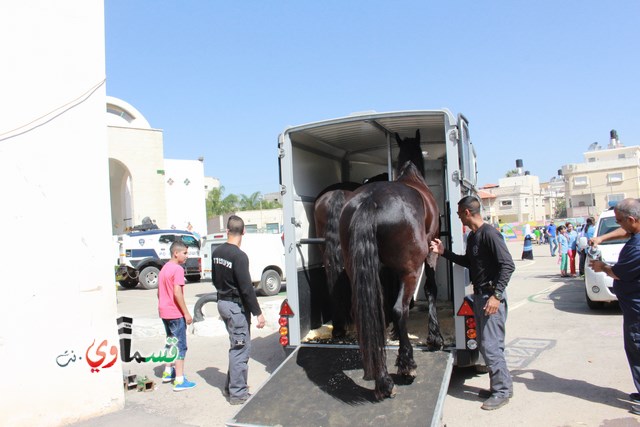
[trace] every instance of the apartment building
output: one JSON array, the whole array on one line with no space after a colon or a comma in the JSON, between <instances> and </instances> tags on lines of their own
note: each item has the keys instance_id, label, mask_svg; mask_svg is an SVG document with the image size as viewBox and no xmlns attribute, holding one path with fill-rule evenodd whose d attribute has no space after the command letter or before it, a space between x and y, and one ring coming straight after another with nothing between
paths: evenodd
<instances>
[{"instance_id":1,"label":"apartment building","mask_svg":"<svg viewBox=\"0 0 640 427\"><path fill-rule=\"evenodd\" d=\"M515 176L500 178L498 185L488 185L481 188L479 194L482 202L485 220L492 224L503 223L520 223L531 222L543 224L548 215L546 209L548 201L548 195L543 192L538 177L526 173Z\"/></svg>"},{"instance_id":2,"label":"apartment building","mask_svg":"<svg viewBox=\"0 0 640 427\"><path fill-rule=\"evenodd\" d=\"M625 147L620 143L616 131L612 129L610 141L606 148L601 147L596 143L592 144L584 154L584 163L563 165L562 170L564 177L567 211L568 217L578 217L595 216L617 202L625 198L640 196L640 145Z\"/></svg>"}]
</instances>

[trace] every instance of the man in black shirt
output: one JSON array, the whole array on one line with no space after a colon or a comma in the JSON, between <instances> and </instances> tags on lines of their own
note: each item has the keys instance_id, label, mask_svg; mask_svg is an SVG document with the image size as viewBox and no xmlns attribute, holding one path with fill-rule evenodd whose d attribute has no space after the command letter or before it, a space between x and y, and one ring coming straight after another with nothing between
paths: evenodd
<instances>
[{"instance_id":1,"label":"man in black shirt","mask_svg":"<svg viewBox=\"0 0 640 427\"><path fill-rule=\"evenodd\" d=\"M507 312L507 302L505 290L511 276L515 269L515 265L502 236L497 230L484 222L480 213L480 203L475 197L467 196L459 201L457 212L462 224L472 229L467 238L465 255L458 255L446 249L438 238L431 242L430 249L455 263L468 268L474 290L474 315L477 324L479 349L489 370L490 382L490 390L480 390L479 396L488 399L482 404L482 409L489 410L497 409L507 404L513 393L511 376L508 370L504 353L505 327Z\"/></svg>"},{"instance_id":2,"label":"man in black shirt","mask_svg":"<svg viewBox=\"0 0 640 427\"><path fill-rule=\"evenodd\" d=\"M212 277L214 285L218 291L218 309L228 331L230 340L229 363L226 383L223 393L229 397L230 404L243 404L249 397L247 381L251 339L250 335L251 313L257 317L257 328L264 328L265 320L257 300L256 294L250 277L248 256L240 249L241 242L244 231L244 222L240 217L233 215L228 219L227 227L228 238L226 242L214 250L212 254Z\"/></svg>"}]
</instances>

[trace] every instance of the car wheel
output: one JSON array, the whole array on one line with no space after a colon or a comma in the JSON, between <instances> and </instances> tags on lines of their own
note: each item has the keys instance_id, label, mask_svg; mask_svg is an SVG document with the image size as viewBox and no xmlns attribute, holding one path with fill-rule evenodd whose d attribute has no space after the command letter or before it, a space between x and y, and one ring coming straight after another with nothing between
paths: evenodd
<instances>
[{"instance_id":1,"label":"car wheel","mask_svg":"<svg viewBox=\"0 0 640 427\"><path fill-rule=\"evenodd\" d=\"M198 273L197 275L193 274L195 275L186 275L185 278L187 281L191 283L200 282L201 278L201 277Z\"/></svg>"},{"instance_id":2,"label":"car wheel","mask_svg":"<svg viewBox=\"0 0 640 427\"><path fill-rule=\"evenodd\" d=\"M159 269L153 266L148 266L142 270L139 276L139 283L146 289L155 289L158 287L158 283Z\"/></svg>"},{"instance_id":3,"label":"car wheel","mask_svg":"<svg viewBox=\"0 0 640 427\"><path fill-rule=\"evenodd\" d=\"M281 288L281 280L280 276L276 271L272 270L266 270L262 275L259 289L263 295L267 296L271 296L276 295L280 292Z\"/></svg>"},{"instance_id":4,"label":"car wheel","mask_svg":"<svg viewBox=\"0 0 640 427\"><path fill-rule=\"evenodd\" d=\"M126 279L128 280L123 280L119 281L120 286L121 286L126 289L131 289L135 288L138 284L138 281L134 279Z\"/></svg>"},{"instance_id":5,"label":"car wheel","mask_svg":"<svg viewBox=\"0 0 640 427\"><path fill-rule=\"evenodd\" d=\"M585 295L587 304L589 308L593 310L597 310L603 308L604 304L603 302L598 301L594 301L590 299L588 294L586 290L585 291Z\"/></svg>"}]
</instances>

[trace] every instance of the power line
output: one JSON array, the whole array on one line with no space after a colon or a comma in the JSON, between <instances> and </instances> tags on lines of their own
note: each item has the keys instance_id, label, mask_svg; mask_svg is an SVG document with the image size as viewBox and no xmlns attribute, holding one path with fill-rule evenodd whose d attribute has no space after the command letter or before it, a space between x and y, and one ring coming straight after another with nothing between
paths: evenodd
<instances>
[{"instance_id":1,"label":"power line","mask_svg":"<svg viewBox=\"0 0 640 427\"><path fill-rule=\"evenodd\" d=\"M86 101L106 82L106 78L105 78L76 98L57 108L27 123L9 131L0 134L0 142L2 142L18 136L23 135L33 130L45 125ZM40 123L37 123L42 120L45 120Z\"/></svg>"}]
</instances>

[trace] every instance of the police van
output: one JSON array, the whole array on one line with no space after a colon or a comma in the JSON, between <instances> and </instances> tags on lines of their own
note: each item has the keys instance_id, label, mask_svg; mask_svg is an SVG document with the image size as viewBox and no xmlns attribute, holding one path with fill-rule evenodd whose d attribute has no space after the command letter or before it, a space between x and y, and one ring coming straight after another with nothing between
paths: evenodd
<instances>
[{"instance_id":1,"label":"police van","mask_svg":"<svg viewBox=\"0 0 640 427\"><path fill-rule=\"evenodd\" d=\"M154 289L158 287L158 277L161 267L171 258L170 247L174 241L181 240L188 247L188 257L186 262L183 266L186 280L190 282L196 282L200 280L201 272L200 243L198 237L189 231L152 229L144 231L132 232L118 237L119 251L119 257L117 261L116 279L122 287L131 289L136 287L139 283L144 289Z\"/></svg>"}]
</instances>

